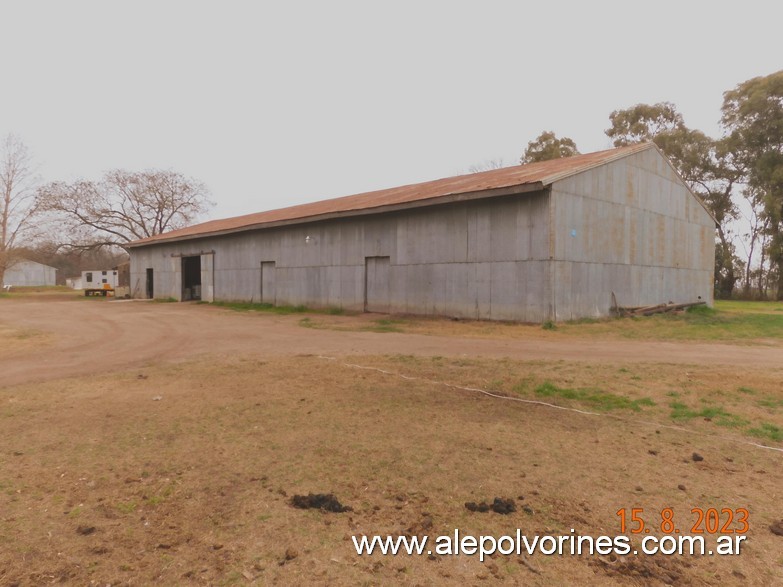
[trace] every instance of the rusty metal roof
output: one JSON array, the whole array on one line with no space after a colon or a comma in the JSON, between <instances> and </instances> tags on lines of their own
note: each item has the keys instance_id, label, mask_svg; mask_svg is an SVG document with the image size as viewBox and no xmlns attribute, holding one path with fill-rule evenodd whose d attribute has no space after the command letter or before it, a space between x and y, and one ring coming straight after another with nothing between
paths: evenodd
<instances>
[{"instance_id":1,"label":"rusty metal roof","mask_svg":"<svg viewBox=\"0 0 783 587\"><path fill-rule=\"evenodd\" d=\"M358 194L224 219L214 220L132 242L128 246L133 247L162 242L191 239L282 225L309 222L342 216L376 213L456 201L535 191L556 181L649 148L656 148L651 142L536 163L521 165Z\"/></svg>"}]
</instances>

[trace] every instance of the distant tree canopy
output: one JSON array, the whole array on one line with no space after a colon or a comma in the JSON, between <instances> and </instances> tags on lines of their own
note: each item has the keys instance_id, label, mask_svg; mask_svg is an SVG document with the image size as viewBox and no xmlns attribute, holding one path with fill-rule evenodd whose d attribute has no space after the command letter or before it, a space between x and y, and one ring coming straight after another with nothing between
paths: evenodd
<instances>
[{"instance_id":1,"label":"distant tree canopy","mask_svg":"<svg viewBox=\"0 0 783 587\"><path fill-rule=\"evenodd\" d=\"M25 144L16 135L8 134L0 143L0 286L3 282L6 269L10 268L17 259L16 249L27 240L34 239L40 227L35 221L37 212L34 196L35 175L31 156Z\"/></svg>"},{"instance_id":2,"label":"distant tree canopy","mask_svg":"<svg viewBox=\"0 0 783 587\"><path fill-rule=\"evenodd\" d=\"M783 69L768 76L753 78L724 93L724 101L722 107L722 123L727 133L723 146L743 174L742 180L747 186L747 195L759 205L764 235L768 237L765 247L770 263L770 271L776 278L777 300L783 300Z\"/></svg>"},{"instance_id":3,"label":"distant tree canopy","mask_svg":"<svg viewBox=\"0 0 783 587\"><path fill-rule=\"evenodd\" d=\"M730 296L739 277L738 273L742 264L736 253L735 245L730 234L730 226L739 214L732 196L734 189L741 176L724 144L709 137L700 131L688 128L683 117L672 103L663 102L655 104L637 104L628 108L614 111L609 116L611 126L605 132L616 147L652 141L662 150L691 189L704 200L717 222L718 249L716 253L715 276L716 293L722 297Z\"/></svg>"},{"instance_id":4,"label":"distant tree canopy","mask_svg":"<svg viewBox=\"0 0 783 587\"><path fill-rule=\"evenodd\" d=\"M527 147L519 162L523 164L532 163L554 159L568 157L578 154L580 154L574 141L568 137L558 138L553 131L544 131L534 140L529 142Z\"/></svg>"},{"instance_id":5,"label":"distant tree canopy","mask_svg":"<svg viewBox=\"0 0 783 587\"><path fill-rule=\"evenodd\" d=\"M64 285L67 278L77 276L83 271L90 270L105 270L115 267L128 259L128 255L121 249L104 247L96 249L64 249L56 243L42 241L33 246L20 247L16 250L18 257L48 265L57 269L57 285Z\"/></svg>"},{"instance_id":6,"label":"distant tree canopy","mask_svg":"<svg viewBox=\"0 0 783 587\"><path fill-rule=\"evenodd\" d=\"M605 131L616 147L642 141L653 141L668 157L691 188L701 196L718 222L716 261L716 293L722 297L732 296L736 282L741 281L744 295L750 296L753 290L763 298L772 290L778 300L783 299L783 70L770 75L751 79L724 93L721 121L725 135L719 139L710 138L700 131L688 128L682 116L672 103L640 104L610 113L611 127ZM738 242L746 254L741 259L737 253ZM741 213L738 203L743 200L746 212Z\"/></svg>"},{"instance_id":7,"label":"distant tree canopy","mask_svg":"<svg viewBox=\"0 0 783 587\"><path fill-rule=\"evenodd\" d=\"M37 208L60 224L60 242L69 248L88 249L103 247L124 247L128 242L160 234L165 231L181 228L194 222L212 206L207 188L201 183L176 172L156 170L137 172L115 170L106 173L100 181L52 182L38 189L36 198Z\"/></svg>"},{"instance_id":8,"label":"distant tree canopy","mask_svg":"<svg viewBox=\"0 0 783 587\"><path fill-rule=\"evenodd\" d=\"M686 125L684 118L673 103L636 104L626 108L614 110L609 116L610 126L605 133L616 147L651 141L664 153L689 187L700 196L716 220L715 292L718 297L734 296L737 283L741 283L743 295L766 298L772 292L778 300L783 300L783 70L770 75L751 79L724 93L722 116L723 136L716 139ZM531 163L575 155L579 152L573 140L567 137L559 138L551 131L544 131L527 146L520 163Z\"/></svg>"},{"instance_id":9,"label":"distant tree canopy","mask_svg":"<svg viewBox=\"0 0 783 587\"><path fill-rule=\"evenodd\" d=\"M661 102L654 104L637 104L626 109L612 111L610 115L611 128L605 132L611 138L615 147L619 147L641 142L652 141L657 137L666 133L671 133L685 128L683 118L673 103Z\"/></svg>"}]
</instances>

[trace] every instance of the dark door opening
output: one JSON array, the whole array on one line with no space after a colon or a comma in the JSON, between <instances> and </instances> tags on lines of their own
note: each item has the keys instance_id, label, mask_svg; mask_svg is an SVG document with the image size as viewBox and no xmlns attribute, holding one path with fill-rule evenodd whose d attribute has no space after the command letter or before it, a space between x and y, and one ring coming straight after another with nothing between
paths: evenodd
<instances>
[{"instance_id":1,"label":"dark door opening","mask_svg":"<svg viewBox=\"0 0 783 587\"><path fill-rule=\"evenodd\" d=\"M146 268L146 295L147 299L152 299L154 296L154 281L153 268Z\"/></svg>"},{"instance_id":2,"label":"dark door opening","mask_svg":"<svg viewBox=\"0 0 783 587\"><path fill-rule=\"evenodd\" d=\"M182 301L197 300L201 299L201 256L182 257Z\"/></svg>"}]
</instances>

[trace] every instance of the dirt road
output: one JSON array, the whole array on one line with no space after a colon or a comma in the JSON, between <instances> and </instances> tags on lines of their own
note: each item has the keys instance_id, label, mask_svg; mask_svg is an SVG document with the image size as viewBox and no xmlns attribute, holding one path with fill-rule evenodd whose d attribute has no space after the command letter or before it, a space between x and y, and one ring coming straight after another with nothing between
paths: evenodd
<instances>
[{"instance_id":1,"label":"dirt road","mask_svg":"<svg viewBox=\"0 0 783 587\"><path fill-rule=\"evenodd\" d=\"M298 323L302 316L284 316L262 313L241 313L205 305L163 303L28 298L0 301L0 323L12 328L47 333L46 344L41 347L30 345L17 351L8 349L0 355L1 385L5 386L60 377L127 369L158 361L176 361L206 353L233 355L280 356L299 354L340 355L363 354L415 354L420 355L506 357L518 360L548 360L676 363L681 364L746 364L776 366L783 364L783 350L779 347L748 346L683 342L648 342L567 338L543 340L534 336L523 338L489 338L447 337L404 333L350 332L303 328Z\"/></svg>"}]
</instances>

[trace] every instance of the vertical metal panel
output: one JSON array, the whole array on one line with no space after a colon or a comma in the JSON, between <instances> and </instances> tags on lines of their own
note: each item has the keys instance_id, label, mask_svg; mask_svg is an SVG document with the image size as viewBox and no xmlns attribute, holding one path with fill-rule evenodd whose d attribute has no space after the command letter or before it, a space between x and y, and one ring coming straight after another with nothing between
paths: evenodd
<instances>
[{"instance_id":1,"label":"vertical metal panel","mask_svg":"<svg viewBox=\"0 0 783 587\"><path fill-rule=\"evenodd\" d=\"M365 260L365 311L372 312L380 312L385 313L389 311L390 301L390 257L367 257Z\"/></svg>"},{"instance_id":2,"label":"vertical metal panel","mask_svg":"<svg viewBox=\"0 0 783 587\"><path fill-rule=\"evenodd\" d=\"M554 269L555 300L558 319L607 314L613 291L622 305L640 305L672 301L712 300L712 272L714 249L713 220L657 151L648 150L581 174L592 178L588 182L575 175L553 185L553 225L556 263ZM608 194L596 186L613 186Z\"/></svg>"},{"instance_id":3,"label":"vertical metal panel","mask_svg":"<svg viewBox=\"0 0 783 587\"><path fill-rule=\"evenodd\" d=\"M210 253L201 255L200 263L201 269L201 300L208 302L214 302L214 255Z\"/></svg>"},{"instance_id":4,"label":"vertical metal panel","mask_svg":"<svg viewBox=\"0 0 783 587\"><path fill-rule=\"evenodd\" d=\"M260 299L261 303L276 304L276 263L273 261L260 262Z\"/></svg>"}]
</instances>

